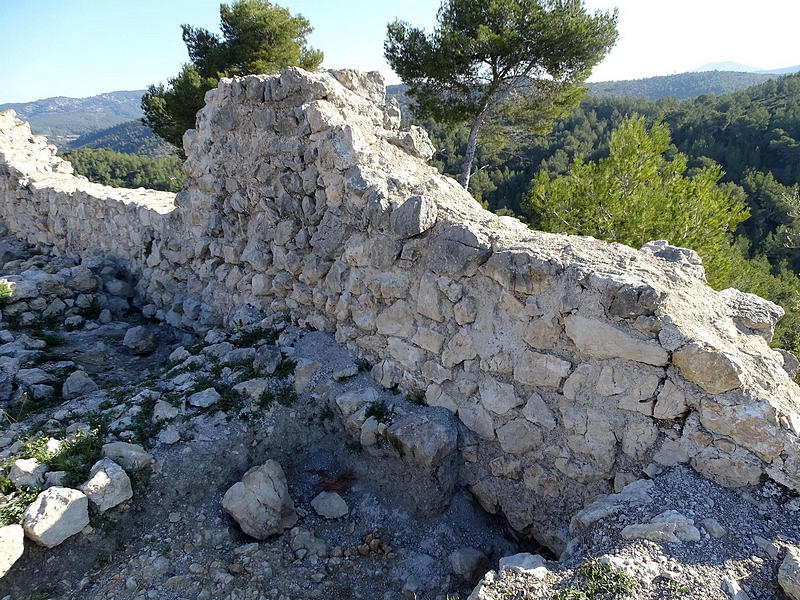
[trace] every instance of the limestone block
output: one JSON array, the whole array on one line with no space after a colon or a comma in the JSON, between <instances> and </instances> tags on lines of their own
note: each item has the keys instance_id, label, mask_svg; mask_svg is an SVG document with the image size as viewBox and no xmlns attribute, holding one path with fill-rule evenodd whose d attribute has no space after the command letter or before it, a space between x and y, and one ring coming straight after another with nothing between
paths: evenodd
<instances>
[{"instance_id":1,"label":"limestone block","mask_svg":"<svg viewBox=\"0 0 800 600\"><path fill-rule=\"evenodd\" d=\"M431 273L427 273L421 278L417 298L417 312L420 314L438 322L442 322L444 318L440 308L441 296L435 277Z\"/></svg>"},{"instance_id":2,"label":"limestone block","mask_svg":"<svg viewBox=\"0 0 800 600\"><path fill-rule=\"evenodd\" d=\"M411 308L405 300L398 300L389 307L378 314L376 321L377 332L379 335L392 336L403 338L409 338L413 332L414 320Z\"/></svg>"},{"instance_id":3,"label":"limestone block","mask_svg":"<svg viewBox=\"0 0 800 600\"><path fill-rule=\"evenodd\" d=\"M88 499L81 491L62 487L51 487L39 494L36 499L23 513L23 527L26 537L39 544L48 548L55 547L68 538L78 533L89 524L88 507Z\"/></svg>"},{"instance_id":4,"label":"limestone block","mask_svg":"<svg viewBox=\"0 0 800 600\"><path fill-rule=\"evenodd\" d=\"M600 359L621 358L658 366L665 366L669 359L667 352L657 343L636 338L605 322L576 315L571 315L565 319L566 334L575 344L580 351L592 357Z\"/></svg>"},{"instance_id":5,"label":"limestone block","mask_svg":"<svg viewBox=\"0 0 800 600\"><path fill-rule=\"evenodd\" d=\"M40 488L44 481L44 477L48 470L47 465L41 463L34 457L29 459L18 459L13 462L10 470L8 476L11 482L18 488Z\"/></svg>"},{"instance_id":6,"label":"limestone block","mask_svg":"<svg viewBox=\"0 0 800 600\"><path fill-rule=\"evenodd\" d=\"M534 392L529 398L522 410L523 416L531 422L539 425L549 431L554 429L556 425L555 417L553 412L538 393Z\"/></svg>"},{"instance_id":7,"label":"limestone block","mask_svg":"<svg viewBox=\"0 0 800 600\"><path fill-rule=\"evenodd\" d=\"M311 505L317 514L327 519L335 519L344 517L349 513L349 509L346 503L338 493L322 491L311 500Z\"/></svg>"},{"instance_id":8,"label":"limestone block","mask_svg":"<svg viewBox=\"0 0 800 600\"><path fill-rule=\"evenodd\" d=\"M83 371L75 371L67 377L62 387L62 394L65 399L72 399L89 394L99 389L96 383Z\"/></svg>"},{"instance_id":9,"label":"limestone block","mask_svg":"<svg viewBox=\"0 0 800 600\"><path fill-rule=\"evenodd\" d=\"M768 407L751 404L738 404L730 407L704 397L701 403L700 412L700 424L710 431L730 437L736 442L751 451L765 461L770 462L781 453L784 446L775 424L771 422L774 417L770 412Z\"/></svg>"},{"instance_id":10,"label":"limestone block","mask_svg":"<svg viewBox=\"0 0 800 600\"><path fill-rule=\"evenodd\" d=\"M458 432L451 417L445 411L426 411L406 415L398 419L394 419L386 431L386 436L393 447L397 448L402 456L415 461L421 465L428 468L437 466L447 457L456 451Z\"/></svg>"},{"instance_id":11,"label":"limestone block","mask_svg":"<svg viewBox=\"0 0 800 600\"><path fill-rule=\"evenodd\" d=\"M435 225L438 213L438 209L434 199L427 196L414 196L409 198L393 211L390 218L390 222L393 233L403 240L423 233Z\"/></svg>"},{"instance_id":12,"label":"limestone block","mask_svg":"<svg viewBox=\"0 0 800 600\"><path fill-rule=\"evenodd\" d=\"M154 462L154 456L144 451L141 445L122 442L112 442L105 444L102 448L102 452L103 456L112 460L126 469L140 469L150 467Z\"/></svg>"},{"instance_id":13,"label":"limestone block","mask_svg":"<svg viewBox=\"0 0 800 600\"><path fill-rule=\"evenodd\" d=\"M786 555L782 562L778 571L778 582L786 595L792 600L800 600L800 548L793 545L788 545Z\"/></svg>"},{"instance_id":14,"label":"limestone block","mask_svg":"<svg viewBox=\"0 0 800 600\"><path fill-rule=\"evenodd\" d=\"M438 355L441 351L445 341L445 337L432 329L421 327L420 326L415 333L411 341L418 346L434 354Z\"/></svg>"},{"instance_id":15,"label":"limestone block","mask_svg":"<svg viewBox=\"0 0 800 600\"><path fill-rule=\"evenodd\" d=\"M462 423L482 438L491 440L495 438L495 432L493 420L490 413L479 404L469 402L467 403L458 405L458 416Z\"/></svg>"},{"instance_id":16,"label":"limestone block","mask_svg":"<svg viewBox=\"0 0 800 600\"><path fill-rule=\"evenodd\" d=\"M190 405L201 408L207 408L218 402L221 398L221 395L212 387L195 393L188 397L187 401Z\"/></svg>"},{"instance_id":17,"label":"limestone block","mask_svg":"<svg viewBox=\"0 0 800 600\"><path fill-rule=\"evenodd\" d=\"M524 398L517 396L513 385L503 383L491 377L484 377L481 381L479 385L482 406L495 414L505 415L508 411L521 405L525 402Z\"/></svg>"},{"instance_id":18,"label":"limestone block","mask_svg":"<svg viewBox=\"0 0 800 600\"><path fill-rule=\"evenodd\" d=\"M673 362L682 376L696 384L711 394L718 394L741 387L743 369L736 359L730 355L707 347L698 343L691 343L680 348L673 353Z\"/></svg>"},{"instance_id":19,"label":"limestone block","mask_svg":"<svg viewBox=\"0 0 800 600\"><path fill-rule=\"evenodd\" d=\"M521 351L517 357L514 367L514 379L526 385L559 388L562 380L569 375L571 368L571 363L552 355L529 351Z\"/></svg>"},{"instance_id":20,"label":"limestone block","mask_svg":"<svg viewBox=\"0 0 800 600\"><path fill-rule=\"evenodd\" d=\"M14 564L22 555L24 551L24 532L22 526L15 524L0 527L0 578L1 580Z\"/></svg>"},{"instance_id":21,"label":"limestone block","mask_svg":"<svg viewBox=\"0 0 800 600\"><path fill-rule=\"evenodd\" d=\"M227 490L222 501L223 508L239 525L244 533L256 539L261 540L280 533L293 526L298 519L293 502L289 494L285 475L279 464L273 460L268 460L265 464L248 470L240 481Z\"/></svg>"},{"instance_id":22,"label":"limestone block","mask_svg":"<svg viewBox=\"0 0 800 600\"><path fill-rule=\"evenodd\" d=\"M451 368L467 360L471 360L477 356L477 352L474 347L470 337L465 331L460 331L451 338L442 354L442 363L445 368Z\"/></svg>"},{"instance_id":23,"label":"limestone block","mask_svg":"<svg viewBox=\"0 0 800 600\"><path fill-rule=\"evenodd\" d=\"M129 477L120 466L107 457L94 464L89 474L89 478L80 488L97 510L102 513L131 498L133 494Z\"/></svg>"},{"instance_id":24,"label":"limestone block","mask_svg":"<svg viewBox=\"0 0 800 600\"><path fill-rule=\"evenodd\" d=\"M684 542L697 542L701 538L699 530L694 525L694 521L673 510L668 510L654 517L649 523L628 525L621 532L622 537L626 539L642 538L655 542L665 542L677 544Z\"/></svg>"},{"instance_id":25,"label":"limestone block","mask_svg":"<svg viewBox=\"0 0 800 600\"><path fill-rule=\"evenodd\" d=\"M496 430L497 437L503 451L512 454L523 454L540 447L543 439L541 428L533 424L526 419L522 418L518 418L510 421Z\"/></svg>"},{"instance_id":26,"label":"limestone block","mask_svg":"<svg viewBox=\"0 0 800 600\"><path fill-rule=\"evenodd\" d=\"M659 393L653 411L653 416L658 419L670 420L679 418L687 413L689 409L685 392L668 379L664 383L662 389Z\"/></svg>"}]
</instances>

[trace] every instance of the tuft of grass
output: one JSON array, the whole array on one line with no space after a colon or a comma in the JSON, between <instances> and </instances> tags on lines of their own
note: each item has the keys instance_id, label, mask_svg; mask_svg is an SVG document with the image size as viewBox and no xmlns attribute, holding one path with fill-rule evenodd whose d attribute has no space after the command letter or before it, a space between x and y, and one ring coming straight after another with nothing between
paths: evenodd
<instances>
[{"instance_id":1,"label":"tuft of grass","mask_svg":"<svg viewBox=\"0 0 800 600\"><path fill-rule=\"evenodd\" d=\"M22 400L16 409L11 409L6 413L13 421L17 422L23 420L30 415L48 410L61 405L64 401L62 394L63 380L58 380L53 384L54 392L53 396L47 398L36 400L29 396L28 392L24 392Z\"/></svg>"},{"instance_id":2,"label":"tuft of grass","mask_svg":"<svg viewBox=\"0 0 800 600\"><path fill-rule=\"evenodd\" d=\"M257 406L262 410L266 411L270 410L272 406L275 401L275 396L269 389L265 389L261 394L257 402Z\"/></svg>"},{"instance_id":3,"label":"tuft of grass","mask_svg":"<svg viewBox=\"0 0 800 600\"><path fill-rule=\"evenodd\" d=\"M13 289L9 282L5 281L0 281L0 307L10 302L11 295Z\"/></svg>"},{"instance_id":4,"label":"tuft of grass","mask_svg":"<svg viewBox=\"0 0 800 600\"><path fill-rule=\"evenodd\" d=\"M293 384L285 383L278 391L277 398L277 402L283 406L292 406L297 402L298 396Z\"/></svg>"},{"instance_id":5,"label":"tuft of grass","mask_svg":"<svg viewBox=\"0 0 800 600\"><path fill-rule=\"evenodd\" d=\"M380 401L381 402L374 402L366 409L365 415L367 418L374 417L378 422L387 423L391 423L391 415L388 408L384 402Z\"/></svg>"},{"instance_id":6,"label":"tuft of grass","mask_svg":"<svg viewBox=\"0 0 800 600\"><path fill-rule=\"evenodd\" d=\"M134 441L147 449L152 448L153 444L153 439L165 425L165 421L153 421L153 410L157 400L150 398L140 404L141 409L135 416L132 423L132 430L134 434Z\"/></svg>"},{"instance_id":7,"label":"tuft of grass","mask_svg":"<svg viewBox=\"0 0 800 600\"><path fill-rule=\"evenodd\" d=\"M274 344L277 340L279 336L279 332L271 328L256 327L250 330L241 331L233 342L238 348L253 347L263 342L270 344Z\"/></svg>"},{"instance_id":8,"label":"tuft of grass","mask_svg":"<svg viewBox=\"0 0 800 600\"><path fill-rule=\"evenodd\" d=\"M623 570L615 569L608 564L603 564L597 561L590 561L581 566L578 570L578 580L575 584L556 593L553 600L588 600L614 598L620 600L630 597L640 584Z\"/></svg>"},{"instance_id":9,"label":"tuft of grass","mask_svg":"<svg viewBox=\"0 0 800 600\"><path fill-rule=\"evenodd\" d=\"M425 397L425 393L421 390L417 389L413 389L408 392L406 396L406 400L411 403L421 406L426 406Z\"/></svg>"},{"instance_id":10,"label":"tuft of grass","mask_svg":"<svg viewBox=\"0 0 800 600\"><path fill-rule=\"evenodd\" d=\"M367 360L361 358L355 359L355 363L359 371L359 372L363 372L371 370L372 366Z\"/></svg>"},{"instance_id":11,"label":"tuft of grass","mask_svg":"<svg viewBox=\"0 0 800 600\"><path fill-rule=\"evenodd\" d=\"M102 312L102 308L100 305L99 301L95 296L92 301L88 306L76 309L77 314L87 320L94 320L98 319L101 312Z\"/></svg>"},{"instance_id":12,"label":"tuft of grass","mask_svg":"<svg viewBox=\"0 0 800 600\"><path fill-rule=\"evenodd\" d=\"M281 361L276 368L273 376L278 378L283 379L294 373L294 371L297 365L297 362L284 356Z\"/></svg>"}]
</instances>

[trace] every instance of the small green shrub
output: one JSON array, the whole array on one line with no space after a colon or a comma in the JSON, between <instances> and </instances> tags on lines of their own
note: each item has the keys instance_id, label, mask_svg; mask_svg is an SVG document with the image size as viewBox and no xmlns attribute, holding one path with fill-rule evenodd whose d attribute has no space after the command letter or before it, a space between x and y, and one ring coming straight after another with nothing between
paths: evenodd
<instances>
[{"instance_id":1,"label":"small green shrub","mask_svg":"<svg viewBox=\"0 0 800 600\"><path fill-rule=\"evenodd\" d=\"M35 489L29 489L27 490L20 490L15 493L11 499L0 506L0 527L9 525L22 523L22 516L25 510L36 498L41 490Z\"/></svg>"},{"instance_id":2,"label":"small green shrub","mask_svg":"<svg viewBox=\"0 0 800 600\"><path fill-rule=\"evenodd\" d=\"M10 284L6 281L0 281L0 306L7 304L10 300L12 293L12 288Z\"/></svg>"},{"instance_id":3,"label":"small green shrub","mask_svg":"<svg viewBox=\"0 0 800 600\"><path fill-rule=\"evenodd\" d=\"M406 396L406 400L411 403L421 406L426 406L425 397L425 392L421 390L417 389L413 389L408 392Z\"/></svg>"},{"instance_id":4,"label":"small green shrub","mask_svg":"<svg viewBox=\"0 0 800 600\"><path fill-rule=\"evenodd\" d=\"M274 344L277 340L279 336L279 332L270 328L256 327L250 330L239 332L237 336L233 341L236 346L240 348L256 346L262 342L269 344Z\"/></svg>"},{"instance_id":5,"label":"small green shrub","mask_svg":"<svg viewBox=\"0 0 800 600\"><path fill-rule=\"evenodd\" d=\"M378 422L387 423L391 422L391 417L390 412L385 403L381 401L382 402L372 402L365 412L366 418L374 417Z\"/></svg>"},{"instance_id":6,"label":"small green shrub","mask_svg":"<svg viewBox=\"0 0 800 600\"><path fill-rule=\"evenodd\" d=\"M623 570L614 568L610 565L601 563L597 561L592 561L584 564L578 570L578 581L572 586L558 591L554 596L554 600L603 600L611 598L621 600L630 597L639 585L637 581Z\"/></svg>"},{"instance_id":7,"label":"small green shrub","mask_svg":"<svg viewBox=\"0 0 800 600\"><path fill-rule=\"evenodd\" d=\"M293 360L286 357L283 357L281 361L278 365L273 375L278 378L283 379L294 373L294 371L297 365L297 362Z\"/></svg>"}]
</instances>

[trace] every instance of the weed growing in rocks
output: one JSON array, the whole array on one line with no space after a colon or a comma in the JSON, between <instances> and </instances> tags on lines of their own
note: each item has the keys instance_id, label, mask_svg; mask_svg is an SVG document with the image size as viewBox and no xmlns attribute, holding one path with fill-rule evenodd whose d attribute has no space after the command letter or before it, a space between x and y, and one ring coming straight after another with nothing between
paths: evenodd
<instances>
[{"instance_id":1,"label":"weed growing in rocks","mask_svg":"<svg viewBox=\"0 0 800 600\"><path fill-rule=\"evenodd\" d=\"M293 385L289 383L285 383L278 391L277 398L278 403L284 406L292 406L298 400L298 396Z\"/></svg>"},{"instance_id":2,"label":"weed growing in rocks","mask_svg":"<svg viewBox=\"0 0 800 600\"><path fill-rule=\"evenodd\" d=\"M88 306L79 308L77 311L77 314L87 320L96 320L99 316L102 311L102 308L97 298L93 298L92 302Z\"/></svg>"},{"instance_id":3,"label":"weed growing in rocks","mask_svg":"<svg viewBox=\"0 0 800 600\"><path fill-rule=\"evenodd\" d=\"M0 281L0 306L8 303L12 293L12 288L10 284L6 281Z\"/></svg>"},{"instance_id":4,"label":"weed growing in rocks","mask_svg":"<svg viewBox=\"0 0 800 600\"><path fill-rule=\"evenodd\" d=\"M25 510L36 498L41 490L35 489L22 490L12 493L10 497L0 505L0 527L9 525L22 523L22 516Z\"/></svg>"},{"instance_id":5,"label":"weed growing in rocks","mask_svg":"<svg viewBox=\"0 0 800 600\"><path fill-rule=\"evenodd\" d=\"M39 399L33 399L27 392L23 393L22 399L18 406L6 413L10 420L16 422L21 421L31 414L42 412L60 405L65 401L62 394L63 379L55 382L54 387L54 394L50 397Z\"/></svg>"},{"instance_id":6,"label":"weed growing in rocks","mask_svg":"<svg viewBox=\"0 0 800 600\"><path fill-rule=\"evenodd\" d=\"M597 561L591 561L580 567L578 571L579 582L556 593L553 600L588 600L612 598L617 599L629 598L639 585L636 579L632 577L622 570L615 569L608 564L604 564Z\"/></svg>"},{"instance_id":7,"label":"weed growing in rocks","mask_svg":"<svg viewBox=\"0 0 800 600\"><path fill-rule=\"evenodd\" d=\"M421 406L425 406L425 393L421 390L417 389L413 389L408 392L406 396L406 400L411 403Z\"/></svg>"},{"instance_id":8,"label":"weed growing in rocks","mask_svg":"<svg viewBox=\"0 0 800 600\"><path fill-rule=\"evenodd\" d=\"M284 356L281 361L276 368L274 375L276 377L282 379L287 377L293 373L297 365L297 362Z\"/></svg>"},{"instance_id":9,"label":"weed growing in rocks","mask_svg":"<svg viewBox=\"0 0 800 600\"><path fill-rule=\"evenodd\" d=\"M146 399L140 406L141 410L133 417L132 428L134 435L134 441L144 447L150 449L153 445L153 439L165 425L165 421L155 421L153 418L153 412L156 401L155 399Z\"/></svg>"},{"instance_id":10,"label":"weed growing in rocks","mask_svg":"<svg viewBox=\"0 0 800 600\"><path fill-rule=\"evenodd\" d=\"M279 332L270 328L256 327L248 331L241 331L231 341L239 348L253 347L262 344L260 343L274 344L277 340L279 336Z\"/></svg>"},{"instance_id":11,"label":"weed growing in rocks","mask_svg":"<svg viewBox=\"0 0 800 600\"><path fill-rule=\"evenodd\" d=\"M384 402L374 402L366 409L365 415L367 418L374 417L378 422L387 423L391 423L391 415L388 408Z\"/></svg>"}]
</instances>

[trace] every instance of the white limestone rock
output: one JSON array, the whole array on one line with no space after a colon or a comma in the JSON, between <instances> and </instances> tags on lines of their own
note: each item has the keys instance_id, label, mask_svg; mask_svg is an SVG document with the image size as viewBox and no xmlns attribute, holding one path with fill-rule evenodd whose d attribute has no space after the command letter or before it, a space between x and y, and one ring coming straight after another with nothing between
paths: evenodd
<instances>
[{"instance_id":1,"label":"white limestone rock","mask_svg":"<svg viewBox=\"0 0 800 600\"><path fill-rule=\"evenodd\" d=\"M129 349L133 355L146 355L152 353L156 347L156 341L151 331L146 326L136 326L127 330L123 339L123 345Z\"/></svg>"},{"instance_id":2,"label":"white limestone rock","mask_svg":"<svg viewBox=\"0 0 800 600\"><path fill-rule=\"evenodd\" d=\"M800 600L800 548L793 545L787 546L786 554L778 570L778 582L785 594L792 600Z\"/></svg>"},{"instance_id":3,"label":"white limestone rock","mask_svg":"<svg viewBox=\"0 0 800 600\"><path fill-rule=\"evenodd\" d=\"M23 513L23 527L26 537L39 544L48 548L55 547L68 538L78 533L89 524L88 507L88 498L81 492L74 489L62 487L51 487L39 494L36 499Z\"/></svg>"},{"instance_id":4,"label":"white limestone rock","mask_svg":"<svg viewBox=\"0 0 800 600\"><path fill-rule=\"evenodd\" d=\"M97 391L99 387L84 371L75 371L67 377L62 387L62 394L65 399L74 399Z\"/></svg>"},{"instance_id":5,"label":"white limestone rock","mask_svg":"<svg viewBox=\"0 0 800 600\"><path fill-rule=\"evenodd\" d=\"M142 469L151 467L155 460L153 456L145 451L143 447L137 444L132 444L124 442L111 442L102 446L102 453L104 457L110 459L127 470L131 470Z\"/></svg>"},{"instance_id":6,"label":"white limestone rock","mask_svg":"<svg viewBox=\"0 0 800 600\"><path fill-rule=\"evenodd\" d=\"M13 462L8 475L11 482L18 488L38 488L42 486L44 482L44 477L48 470L47 465L41 463L35 458L19 459Z\"/></svg>"},{"instance_id":7,"label":"white limestone rock","mask_svg":"<svg viewBox=\"0 0 800 600\"><path fill-rule=\"evenodd\" d=\"M295 524L298 519L293 502L289 494L285 475L279 464L273 460L268 460L265 464L247 471L240 482L236 483L225 493L222 503L223 508L239 525L244 533L260 540L281 533Z\"/></svg>"},{"instance_id":8,"label":"white limestone rock","mask_svg":"<svg viewBox=\"0 0 800 600\"><path fill-rule=\"evenodd\" d=\"M323 491L312 499L311 505L317 514L327 519L334 519L341 518L349 514L349 509L346 503L338 493Z\"/></svg>"},{"instance_id":9,"label":"white limestone rock","mask_svg":"<svg viewBox=\"0 0 800 600\"><path fill-rule=\"evenodd\" d=\"M24 552L24 534L23 527L17 524L0 527L0 579L2 579Z\"/></svg>"},{"instance_id":10,"label":"white limestone rock","mask_svg":"<svg viewBox=\"0 0 800 600\"><path fill-rule=\"evenodd\" d=\"M207 408L217 403L221 399L221 395L217 392L215 388L211 387L193 394L188 399L188 403L193 406L201 408Z\"/></svg>"},{"instance_id":11,"label":"white limestone rock","mask_svg":"<svg viewBox=\"0 0 800 600\"><path fill-rule=\"evenodd\" d=\"M129 477L123 469L116 463L108 458L104 458L94 464L89 474L89 479L79 488L100 513L104 512L132 498L133 494Z\"/></svg>"}]
</instances>

